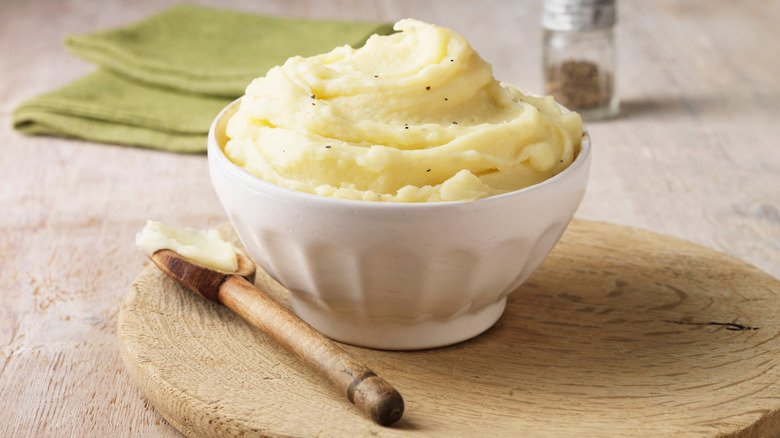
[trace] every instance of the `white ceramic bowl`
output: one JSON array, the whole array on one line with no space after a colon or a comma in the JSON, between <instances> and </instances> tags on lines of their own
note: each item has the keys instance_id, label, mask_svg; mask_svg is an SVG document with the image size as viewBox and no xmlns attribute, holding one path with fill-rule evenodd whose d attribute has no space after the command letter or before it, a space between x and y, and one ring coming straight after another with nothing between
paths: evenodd
<instances>
[{"instance_id":1,"label":"white ceramic bowl","mask_svg":"<svg viewBox=\"0 0 780 438\"><path fill-rule=\"evenodd\" d=\"M448 345L471 338L491 327L502 315L508 294L517 289L540 264L564 232L584 194L589 174L591 147L587 132L576 160L564 171L545 182L514 192L467 202L415 203L386 203L337 199L294 191L263 181L230 162L220 147L226 142L225 125L234 108L230 106L221 112L209 130L208 159L213 186L240 238L255 262L288 289L294 312L320 332L336 340L355 345L381 349L420 349Z\"/></svg>"}]
</instances>

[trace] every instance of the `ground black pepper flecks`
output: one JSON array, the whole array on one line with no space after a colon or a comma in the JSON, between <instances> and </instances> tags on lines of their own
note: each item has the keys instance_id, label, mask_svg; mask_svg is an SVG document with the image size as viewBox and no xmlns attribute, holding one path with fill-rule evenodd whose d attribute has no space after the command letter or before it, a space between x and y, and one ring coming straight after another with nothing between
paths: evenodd
<instances>
[{"instance_id":1,"label":"ground black pepper flecks","mask_svg":"<svg viewBox=\"0 0 780 438\"><path fill-rule=\"evenodd\" d=\"M613 95L613 82L611 73L600 71L598 65L588 61L576 60L570 60L549 66L546 72L546 93L553 96L558 103L572 110L595 108L608 104Z\"/></svg>"}]
</instances>

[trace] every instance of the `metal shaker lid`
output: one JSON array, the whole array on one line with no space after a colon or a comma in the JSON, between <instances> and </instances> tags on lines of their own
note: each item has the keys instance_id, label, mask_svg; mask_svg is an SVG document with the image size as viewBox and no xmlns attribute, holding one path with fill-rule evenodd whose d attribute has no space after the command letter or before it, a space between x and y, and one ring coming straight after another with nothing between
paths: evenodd
<instances>
[{"instance_id":1,"label":"metal shaker lid","mask_svg":"<svg viewBox=\"0 0 780 438\"><path fill-rule=\"evenodd\" d=\"M560 31L580 31L601 29L613 26L616 22L616 0L543 0L542 25L545 29Z\"/></svg>"}]
</instances>

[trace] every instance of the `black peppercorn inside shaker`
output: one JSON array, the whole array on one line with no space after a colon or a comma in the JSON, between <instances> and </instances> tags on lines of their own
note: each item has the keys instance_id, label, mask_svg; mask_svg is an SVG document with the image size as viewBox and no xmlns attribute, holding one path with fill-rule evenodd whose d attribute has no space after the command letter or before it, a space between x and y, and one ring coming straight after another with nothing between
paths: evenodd
<instances>
[{"instance_id":1,"label":"black peppercorn inside shaker","mask_svg":"<svg viewBox=\"0 0 780 438\"><path fill-rule=\"evenodd\" d=\"M545 92L553 96L558 103L581 114L583 119L590 120L615 116L619 110L619 101L616 94L615 79L616 56L614 27L616 22L616 7L615 0L544 0L542 17L543 37L543 75L545 83Z\"/></svg>"}]
</instances>

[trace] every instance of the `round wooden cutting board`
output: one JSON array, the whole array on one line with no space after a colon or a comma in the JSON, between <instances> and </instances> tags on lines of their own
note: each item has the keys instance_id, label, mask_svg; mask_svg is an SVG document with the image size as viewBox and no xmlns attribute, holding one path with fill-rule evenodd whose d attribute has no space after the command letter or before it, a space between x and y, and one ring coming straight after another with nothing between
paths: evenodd
<instances>
[{"instance_id":1,"label":"round wooden cutting board","mask_svg":"<svg viewBox=\"0 0 780 438\"><path fill-rule=\"evenodd\" d=\"M345 349L394 385L406 399L405 416L392 428L377 426L237 315L178 286L151 264L142 272L128 291L119 316L119 341L124 363L145 395L166 420L187 436L398 437L497 437L501 436L622 437L765 437L780 436L780 282L752 266L715 251L651 232L576 219L538 271L511 296L504 315L494 327L472 340L449 347L413 352L379 351L344 345ZM257 284L286 305L285 290L265 275L258 275ZM236 240L231 227L225 226L221 230Z\"/></svg>"}]
</instances>

